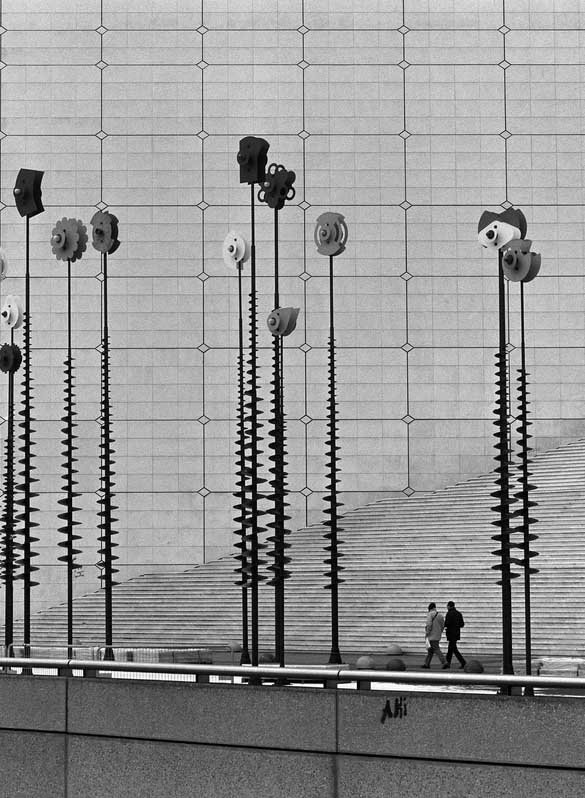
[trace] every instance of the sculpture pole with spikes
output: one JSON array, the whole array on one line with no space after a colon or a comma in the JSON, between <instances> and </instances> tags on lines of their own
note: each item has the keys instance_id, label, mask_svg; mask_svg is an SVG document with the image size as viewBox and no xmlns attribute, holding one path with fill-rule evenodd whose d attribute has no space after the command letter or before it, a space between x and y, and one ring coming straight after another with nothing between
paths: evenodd
<instances>
[{"instance_id":1,"label":"sculpture pole with spikes","mask_svg":"<svg viewBox=\"0 0 585 798\"><path fill-rule=\"evenodd\" d=\"M501 213L484 211L478 223L478 240L483 247L498 250L498 300L499 326L498 351L496 355L496 417L495 426L497 474L496 489L491 495L499 501L492 509L498 514L498 519L492 523L500 532L491 538L500 543L500 548L492 553L501 559L492 569L500 571L501 577L498 582L502 590L502 653L504 674L513 674L512 604L511 597L511 580L519 575L510 568L514 564L521 564L521 560L510 555L512 545L510 539L510 523L510 505L517 499L510 497L510 475L509 471L510 449L508 430L509 403L508 398L508 367L506 345L506 309L503 249L515 241L524 239L526 231L526 219L519 209L509 208ZM502 688L502 692L509 693L511 688Z\"/></svg>"},{"instance_id":2,"label":"sculpture pole with spikes","mask_svg":"<svg viewBox=\"0 0 585 798\"><path fill-rule=\"evenodd\" d=\"M524 284L533 280L539 272L541 263L541 256L530 251L531 241L524 239L510 241L501 251L504 275L512 282L520 282L520 315L521 365L518 371L518 441L520 465L520 489L514 496L521 504L520 508L513 513L511 517L521 519L521 526L514 530L522 533L522 541L513 545L523 550L523 558L519 561L523 568L524 580L525 640L525 656L526 674L531 675L532 650L531 645L531 575L538 573L538 569L531 567L531 559L539 554L531 549L531 542L537 539L537 535L531 533L531 524L536 523L536 519L531 517L530 508L536 506L536 502L530 500L530 492L536 489L530 482L530 451L528 430L532 423L528 420L528 401L526 359L525 330ZM534 695L533 687L524 687L524 695Z\"/></svg>"},{"instance_id":3,"label":"sculpture pole with spikes","mask_svg":"<svg viewBox=\"0 0 585 798\"><path fill-rule=\"evenodd\" d=\"M283 382L283 338L294 331L299 308L280 308L279 277L279 242L278 215L287 200L292 200L295 195L294 183L296 176L294 172L286 170L284 166L273 163L269 167L259 193L259 200L274 210L274 308L267 320L268 328L273 336L272 417L270 448L272 452L270 459L273 464L270 470L273 476L271 483L272 491L271 495L273 520L268 525L274 532L268 539L274 546L268 555L274 560L268 569L274 574L269 583L275 589L275 657L280 666L285 667L285 582L290 576L287 566L290 560L286 553L290 547L285 538L291 533L286 528L286 522L291 517L286 515L286 443Z\"/></svg>"},{"instance_id":4,"label":"sculpture pole with spikes","mask_svg":"<svg viewBox=\"0 0 585 798\"><path fill-rule=\"evenodd\" d=\"M22 508L16 519L22 524L22 556L17 563L22 566L22 573L17 577L23 580L23 640L25 657L30 655L31 589L38 584L31 575L39 569L31 562L38 554L31 546L39 540L31 532L39 524L31 518L38 509L31 504L38 494L33 491L33 485L38 481L34 476L35 467L32 436L35 431L32 427L34 420L32 416L31 336L30 287L30 219L43 212L41 184L44 172L35 170L21 169L18 174L13 192L17 209L20 215L26 218L25 273L25 297L23 343L23 407L20 413L21 419L20 426L22 433L19 438L22 443L19 449L21 456L19 463L22 467L19 475L23 481L16 486L22 497L14 502Z\"/></svg>"},{"instance_id":5,"label":"sculpture pole with spikes","mask_svg":"<svg viewBox=\"0 0 585 798\"><path fill-rule=\"evenodd\" d=\"M112 502L114 494L114 454L111 424L110 374L108 312L108 255L116 251L119 246L118 233L118 220L113 214L99 211L92 218L92 246L102 253L103 295L103 325L101 349L102 391L100 413L101 428L100 457L101 487L98 503L101 509L98 514L101 520L97 527L102 531L98 539L101 544L100 552L101 559L99 564L103 571L103 579L105 614L105 643L104 660L114 661L113 646L113 600L114 574L118 572L113 563L119 558L113 554L113 549L119 545L112 540L117 533L112 525L118 520L112 516L117 507Z\"/></svg>"},{"instance_id":6,"label":"sculpture pole with spikes","mask_svg":"<svg viewBox=\"0 0 585 798\"><path fill-rule=\"evenodd\" d=\"M77 437L74 433L77 424L75 423L74 362L72 355L72 317L71 264L81 258L86 249L88 237L86 228L80 220L64 218L53 227L51 239L52 251L58 260L67 260L67 355L64 364L65 368L64 415L60 418L64 425L61 430L65 437L62 442L65 448L62 453L64 457L63 491L65 495L58 502L65 510L57 516L64 523L58 530L65 537L58 544L66 553L57 559L67 565L67 636L68 656L73 656L73 571L80 567L75 558L81 551L75 547L80 536L75 534L75 527L81 523L75 520L75 513L81 509L75 506L75 500L81 495L75 491L77 470L75 468L77 447L74 442Z\"/></svg>"},{"instance_id":7,"label":"sculpture pole with spikes","mask_svg":"<svg viewBox=\"0 0 585 798\"><path fill-rule=\"evenodd\" d=\"M325 501L328 505L324 512L326 518L324 525L328 527L328 531L324 536L328 543L324 550L328 553L324 563L330 567L324 574L330 581L324 586L331 591L331 647L329 664L340 664L342 660L339 644L339 585L344 581L339 575L344 569L338 562L343 556L338 547L343 543L338 536L343 530L339 525L339 509L342 505L338 500L338 457L336 384L335 363L334 290L334 278L333 271L334 257L344 251L346 245L348 232L344 216L338 213L326 212L317 219L314 237L318 252L329 257L329 311L327 428L328 480Z\"/></svg>"},{"instance_id":8,"label":"sculpture pole with spikes","mask_svg":"<svg viewBox=\"0 0 585 798\"><path fill-rule=\"evenodd\" d=\"M2 547L0 563L0 573L5 585L5 597L4 638L5 656L12 656L14 608L13 591L15 575L14 504L14 375L21 363L21 354L19 348L14 343L14 328L22 325L23 313L19 298L9 295L2 309L2 322L11 328L11 344L5 343L0 349L0 370L8 375L8 391L7 406L8 412L5 451L5 464L3 489L2 538Z\"/></svg>"},{"instance_id":9,"label":"sculpture pole with spikes","mask_svg":"<svg viewBox=\"0 0 585 798\"><path fill-rule=\"evenodd\" d=\"M243 236L237 232L231 230L224 241L223 250L224 263L229 267L236 267L238 275L238 395L236 456L237 460L237 490L234 495L238 502L234 507L239 513L235 520L239 528L234 532L238 537L235 547L239 550L236 558L241 563L236 570L240 577L236 584L241 587L242 631L242 647L240 664L250 664L249 643L248 594L247 574L248 554L246 535L246 492L247 488L246 475L246 430L244 384L244 357L242 272L244 263L250 256L250 246Z\"/></svg>"},{"instance_id":10,"label":"sculpture pole with spikes","mask_svg":"<svg viewBox=\"0 0 585 798\"><path fill-rule=\"evenodd\" d=\"M264 180L269 144L264 139L249 136L240 140L240 146L237 157L240 168L240 183L250 184L251 239L250 252L251 270L249 308L249 349L247 389L246 441L246 476L247 488L244 503L243 522L247 528L246 543L247 562L242 567L243 580L250 590L251 636L251 665L258 666L259 620L259 583L266 578L260 571L260 567L266 563L260 559L259 553L266 547L259 540L259 534L265 531L258 520L265 512L258 506L263 497L258 487L265 481L258 473L262 424L260 418L263 412L259 409L257 347L257 298L255 232L255 184Z\"/></svg>"}]
</instances>

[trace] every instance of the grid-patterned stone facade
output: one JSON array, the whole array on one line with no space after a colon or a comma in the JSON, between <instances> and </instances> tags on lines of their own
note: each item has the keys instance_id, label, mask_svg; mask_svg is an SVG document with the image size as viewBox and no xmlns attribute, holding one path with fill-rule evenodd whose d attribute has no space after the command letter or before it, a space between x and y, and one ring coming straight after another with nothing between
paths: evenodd
<instances>
[{"instance_id":1,"label":"grid-patterned stone facade","mask_svg":"<svg viewBox=\"0 0 585 798\"><path fill-rule=\"evenodd\" d=\"M121 246L109 263L111 345L120 578L155 569L184 567L228 553L233 542L237 379L237 275L225 268L220 251L228 229L249 230L249 188L238 183L238 139L251 133L270 140L269 159L296 171L296 197L280 214L281 303L301 307L298 329L286 342L284 379L292 524L297 527L321 519L325 481L326 352L328 317L327 259L317 255L312 239L315 220L325 210L341 211L349 222L349 247L336 261L336 326L342 499L350 507L395 493L428 491L493 467L494 354L497 341L497 262L477 247L477 222L483 209L518 205L528 217L528 234L544 257L541 275L526 290L528 357L536 449L543 450L583 434L585 371L584 229L585 10L579 0L468 0L128 0L121 6L112 0L3 0L0 23L0 235L11 264L1 293L23 293L24 224L15 210L11 190L19 167L43 169L44 214L31 220L32 350L40 533L41 584L34 592L37 605L60 596L64 579L56 548L62 464L63 363L66 343L66 266L51 257L50 229L61 216L76 216L88 223L96 208L110 208L120 219ZM102 274L98 253L90 249L74 267L73 293L83 570L76 581L78 593L98 587L97 514ZM272 308L272 218L267 208L257 210L262 395L268 399L270 336L262 321ZM516 366L519 322L517 286L510 286L510 360Z\"/></svg>"}]
</instances>

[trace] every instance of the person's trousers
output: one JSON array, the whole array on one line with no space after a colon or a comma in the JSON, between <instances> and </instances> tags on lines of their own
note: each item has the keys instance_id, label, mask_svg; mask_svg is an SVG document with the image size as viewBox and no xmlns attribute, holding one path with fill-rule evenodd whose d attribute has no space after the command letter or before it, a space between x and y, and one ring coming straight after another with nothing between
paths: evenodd
<instances>
[{"instance_id":1,"label":"person's trousers","mask_svg":"<svg viewBox=\"0 0 585 798\"><path fill-rule=\"evenodd\" d=\"M446 661L446 660L440 648L439 641L437 640L429 640L430 648L427 649L427 655L425 660L424 665L430 665L432 659L434 654L436 654L443 665Z\"/></svg>"},{"instance_id":2,"label":"person's trousers","mask_svg":"<svg viewBox=\"0 0 585 798\"><path fill-rule=\"evenodd\" d=\"M448 648L446 656L446 661L450 664L454 654L461 666L465 666L465 660L459 651L457 645L457 641L453 640L449 640L448 644Z\"/></svg>"}]
</instances>

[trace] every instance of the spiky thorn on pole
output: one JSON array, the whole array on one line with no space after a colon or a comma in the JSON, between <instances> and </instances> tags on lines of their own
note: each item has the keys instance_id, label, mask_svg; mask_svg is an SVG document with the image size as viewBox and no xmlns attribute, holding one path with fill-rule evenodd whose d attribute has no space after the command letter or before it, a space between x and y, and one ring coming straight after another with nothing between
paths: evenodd
<instances>
[{"instance_id":1,"label":"spiky thorn on pole","mask_svg":"<svg viewBox=\"0 0 585 798\"><path fill-rule=\"evenodd\" d=\"M247 488L244 501L243 522L247 530L246 541L247 562L242 564L242 580L250 591L251 605L251 665L258 666L259 616L259 583L265 579L259 568L266 563L260 557L260 552L267 547L258 538L265 530L258 522L265 511L258 505L264 497L259 486L266 481L259 476L260 445L262 438L259 434L263 426L260 419L263 413L259 406L257 348L257 299L255 233L255 184L264 181L269 143L259 137L248 136L241 139L237 159L240 169L240 183L247 183L250 187L250 202L251 224L250 255L251 268L249 306L249 353L245 396L248 400L245 404L246 415L245 419L246 439L245 445L246 457L245 479Z\"/></svg>"},{"instance_id":2,"label":"spiky thorn on pole","mask_svg":"<svg viewBox=\"0 0 585 798\"><path fill-rule=\"evenodd\" d=\"M92 245L102 254L103 284L103 324L101 348L101 378L102 388L100 422L101 431L100 458L101 487L98 503L101 509L98 513L101 534L98 539L101 543L99 564L103 573L103 580L105 611L105 645L104 660L113 660L113 589L115 585L114 576L119 570L113 565L118 558L113 550L119 545L112 539L117 533L113 526L118 519L112 516L117 507L113 502L115 485L113 465L115 464L111 423L110 374L108 313L108 255L113 253L119 248L118 231L118 220L112 213L99 211L91 218L92 232Z\"/></svg>"},{"instance_id":3,"label":"spiky thorn on pole","mask_svg":"<svg viewBox=\"0 0 585 798\"><path fill-rule=\"evenodd\" d=\"M7 430L5 448L5 463L3 487L3 510L1 519L2 531L2 543L0 553L0 577L5 584L4 599L4 638L5 656L12 656L14 608L13 591L16 564L14 555L16 549L14 521L14 374L18 369L22 359L20 350L14 343L14 329L22 325L23 311L19 298L9 294L3 306L1 314L2 322L11 329L11 344L5 343L0 348L0 370L8 375L8 407ZM1 280L6 275L4 271Z\"/></svg>"},{"instance_id":4,"label":"spiky thorn on pole","mask_svg":"<svg viewBox=\"0 0 585 798\"><path fill-rule=\"evenodd\" d=\"M286 440L283 381L283 338L294 331L299 308L280 307L279 282L279 242L278 215L286 201L291 201L295 195L294 183L296 175L281 165L274 163L269 166L257 198L274 210L274 309L268 317L267 326L273 337L272 413L271 440L269 447L271 451L271 497L273 519L268 525L274 532L267 540L274 545L268 555L274 560L268 569L273 575L269 582L275 591L275 657L280 666L285 667L285 580L291 577L287 567L291 560L286 553L290 546L286 539L290 532L285 526L290 517L286 513Z\"/></svg>"},{"instance_id":5,"label":"spiky thorn on pole","mask_svg":"<svg viewBox=\"0 0 585 798\"><path fill-rule=\"evenodd\" d=\"M249 643L248 592L249 587L247 569L249 554L247 546L246 527L246 457L245 448L246 434L244 396L244 355L242 265L250 258L250 246L244 237L236 231L230 231L223 243L223 257L225 265L229 268L236 267L238 274L238 398L236 451L237 475L237 490L233 495L238 501L234 508L239 513L234 519L238 526L234 533L239 537L234 545L238 552L236 558L240 564L235 570L239 577L235 584L241 587L242 622L242 648L240 664L250 664Z\"/></svg>"},{"instance_id":6,"label":"spiky thorn on pole","mask_svg":"<svg viewBox=\"0 0 585 798\"><path fill-rule=\"evenodd\" d=\"M343 215L333 212L326 212L318 217L314 235L315 244L319 253L329 257L329 293L330 315L328 350L328 380L327 433L328 474L327 493L324 500L328 505L324 511L326 518L324 525L328 527L328 531L324 536L328 543L324 550L328 553L324 563L330 567L324 574L330 581L324 588L331 590L331 648L329 664L340 664L342 660L339 645L339 585L343 583L340 574L344 569L338 562L344 556L338 547L344 543L337 536L343 531L339 524L339 508L343 505L338 500L338 465L337 422L335 355L334 302L333 267L334 257L344 251L348 234L347 226Z\"/></svg>"},{"instance_id":7,"label":"spiky thorn on pole","mask_svg":"<svg viewBox=\"0 0 585 798\"><path fill-rule=\"evenodd\" d=\"M514 494L521 506L512 514L512 518L521 520L521 525L514 530L522 534L522 540L514 545L523 551L521 562L524 576L525 644L525 660L526 674L531 676L532 668L531 627L531 575L538 573L538 569L531 567L531 559L539 555L531 548L531 543L538 539L538 535L531 533L531 526L538 521L530 515L531 509L538 504L530 499L530 493L537 488L530 481L530 439L529 428L533 424L528 420L529 406L527 384L525 330L524 284L533 280L540 271L541 256L530 251L532 241L524 239L511 240L502 250L502 264L505 277L512 282L520 282L520 317L521 363L518 373L518 452L520 464L519 484L520 489ZM524 695L534 695L533 687L524 687Z\"/></svg>"},{"instance_id":8,"label":"spiky thorn on pole","mask_svg":"<svg viewBox=\"0 0 585 798\"><path fill-rule=\"evenodd\" d=\"M76 542L82 538L75 533L75 527L81 523L75 519L75 513L82 509L74 505L75 501L81 494L74 489L77 484L75 476L78 472L75 467L77 460L75 453L78 447L74 444L77 437L74 433L77 426L75 421L74 360L72 353L71 296L71 264L81 258L87 247L87 229L80 220L63 218L53 227L51 241L52 251L58 261L67 261L67 355L64 364L65 368L64 415L60 418L64 425L61 430L64 435L63 442L63 497L58 502L65 510L57 516L64 523L58 530L65 537L58 544L66 553L57 559L67 566L67 636L68 656L73 656L73 572L81 566L76 561L77 555L81 553L76 547Z\"/></svg>"},{"instance_id":9,"label":"spiky thorn on pole","mask_svg":"<svg viewBox=\"0 0 585 798\"><path fill-rule=\"evenodd\" d=\"M33 489L33 485L38 481L34 476L36 468L33 462L36 456L33 451L33 398L31 367L30 254L30 219L44 211L41 185L44 172L35 170L21 169L18 173L13 191L16 207L20 215L26 219L25 236L25 297L22 359L23 365L22 409L19 414L21 418L19 425L22 433L19 437L21 443L19 464L21 468L19 475L22 480L16 487L21 497L14 502L21 508L16 520L21 524L22 544L22 556L17 563L23 568L18 578L23 580L23 633L24 655L29 657L31 630L31 589L38 584L31 575L39 569L32 562L39 555L32 547L38 540L33 534L33 529L39 525L32 517L39 509L33 506L33 501L38 495Z\"/></svg>"}]
</instances>

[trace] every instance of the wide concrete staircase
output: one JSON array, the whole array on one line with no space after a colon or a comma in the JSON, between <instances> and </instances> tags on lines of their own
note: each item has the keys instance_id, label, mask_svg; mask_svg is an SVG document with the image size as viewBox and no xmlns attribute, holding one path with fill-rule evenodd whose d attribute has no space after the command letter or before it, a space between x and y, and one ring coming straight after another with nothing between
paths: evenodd
<instances>
[{"instance_id":1,"label":"wide concrete staircase","mask_svg":"<svg viewBox=\"0 0 585 798\"><path fill-rule=\"evenodd\" d=\"M346 513L342 523L344 582L340 588L340 646L342 652L376 652L395 641L407 652L424 652L424 621L428 602L435 601L442 610L448 600L455 600L466 621L461 647L467 656L501 651L501 589L496 583L498 572L491 569L499 560L491 552L496 549L493 505L494 475L490 474L428 494L392 497ZM539 520L532 530L540 536L533 547L540 554L532 561L541 571L532 577L532 635L534 655L585 655L585 441L578 441L537 456L532 467L535 489L531 496L538 504L531 513ZM178 573L145 574L117 586L114 591L114 642L121 646L220 646L241 641L241 590L234 585L235 560L231 556ZM330 591L324 589L324 528L318 525L293 532L289 537L292 575L286 583L286 645L289 651L330 651ZM74 604L75 639L80 644L99 644L103 639L104 617L102 592L77 598ZM61 604L32 617L33 643L39 645L62 644L66 639L66 607ZM274 650L273 589L263 583L260 589L260 644L263 651ZM514 656L522 658L524 642L524 585L522 576L513 580ZM15 640L21 640L21 629L17 624Z\"/></svg>"}]
</instances>

